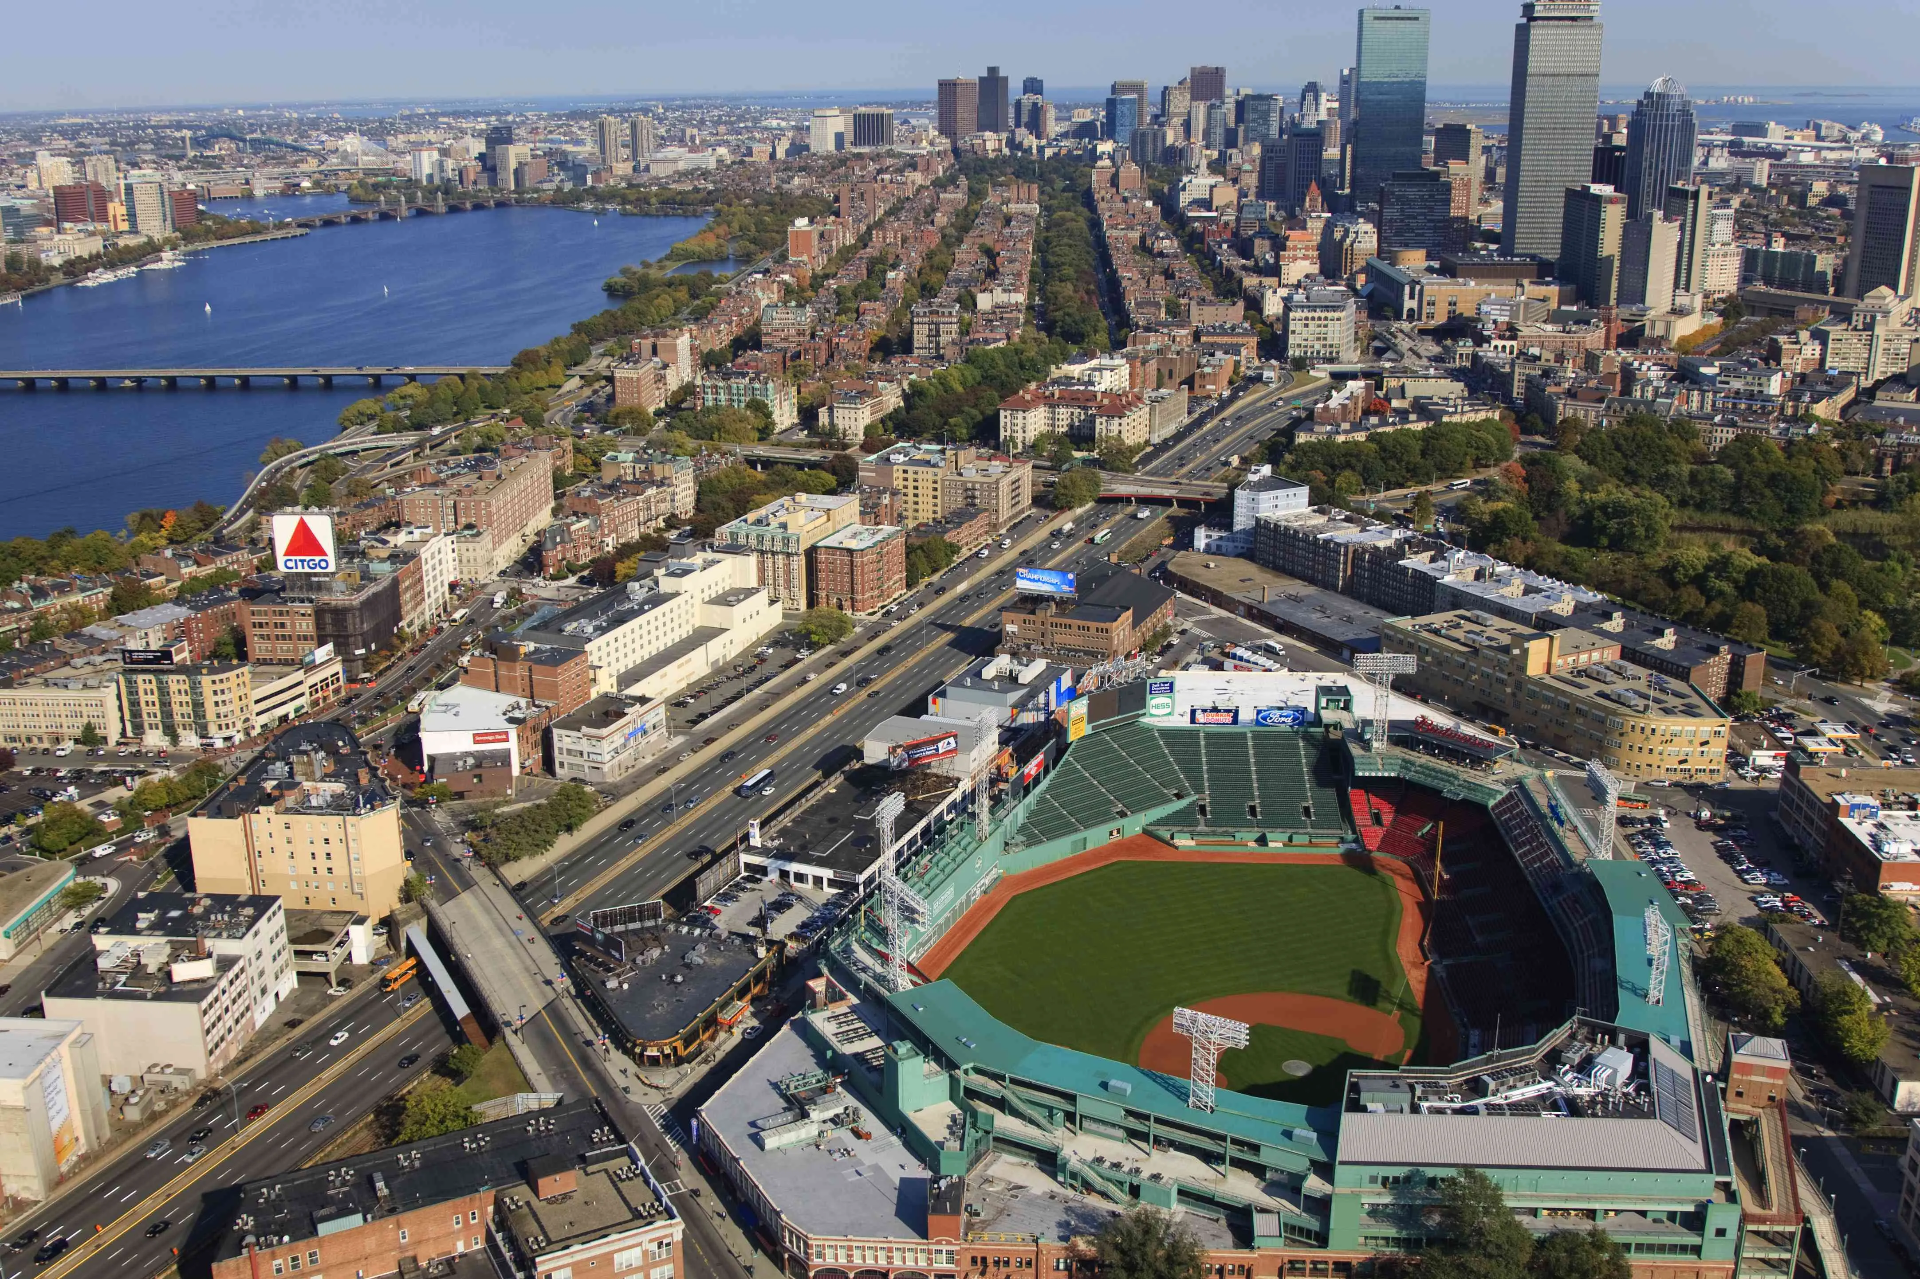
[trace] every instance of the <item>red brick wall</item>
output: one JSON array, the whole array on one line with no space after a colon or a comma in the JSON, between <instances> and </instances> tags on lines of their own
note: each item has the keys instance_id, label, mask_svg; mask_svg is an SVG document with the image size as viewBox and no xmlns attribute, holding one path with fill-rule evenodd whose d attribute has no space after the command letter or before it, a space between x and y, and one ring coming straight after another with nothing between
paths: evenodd
<instances>
[{"instance_id":1,"label":"red brick wall","mask_svg":"<svg viewBox=\"0 0 1920 1279\"><path fill-rule=\"evenodd\" d=\"M484 1246L486 1224L493 1206L493 1191L486 1190L449 1202L383 1218L321 1237L311 1237L213 1263L212 1279L276 1279L275 1263L281 1266L277 1279L299 1279L309 1274L345 1275L362 1271L371 1278L396 1272L404 1256L422 1263Z\"/></svg>"}]
</instances>

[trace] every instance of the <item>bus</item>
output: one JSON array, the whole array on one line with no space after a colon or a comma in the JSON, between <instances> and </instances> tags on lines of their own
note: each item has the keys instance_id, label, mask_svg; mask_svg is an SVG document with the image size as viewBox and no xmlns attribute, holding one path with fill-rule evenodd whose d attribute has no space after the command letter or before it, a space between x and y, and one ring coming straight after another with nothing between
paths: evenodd
<instances>
[{"instance_id":1,"label":"bus","mask_svg":"<svg viewBox=\"0 0 1920 1279\"><path fill-rule=\"evenodd\" d=\"M1095 534L1091 539L1092 544L1097 545L1103 544L1112 538L1114 532L1109 528L1104 528Z\"/></svg>"},{"instance_id":2,"label":"bus","mask_svg":"<svg viewBox=\"0 0 1920 1279\"><path fill-rule=\"evenodd\" d=\"M743 798L749 798L757 791L773 783L776 775L773 768L764 768L746 777L736 788L736 794Z\"/></svg>"},{"instance_id":3,"label":"bus","mask_svg":"<svg viewBox=\"0 0 1920 1279\"><path fill-rule=\"evenodd\" d=\"M416 976L419 963L418 957L410 957L385 974L383 978L383 991L390 993Z\"/></svg>"}]
</instances>

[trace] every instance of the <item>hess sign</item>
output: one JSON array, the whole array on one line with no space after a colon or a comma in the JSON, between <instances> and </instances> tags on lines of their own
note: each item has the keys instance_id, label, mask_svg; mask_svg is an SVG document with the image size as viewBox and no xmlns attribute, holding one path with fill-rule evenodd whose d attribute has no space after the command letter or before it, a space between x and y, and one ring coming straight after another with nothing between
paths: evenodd
<instances>
[{"instance_id":1,"label":"hess sign","mask_svg":"<svg viewBox=\"0 0 1920 1279\"><path fill-rule=\"evenodd\" d=\"M280 572L316 573L333 571L337 565L332 518L326 515L300 514L275 514L272 518L272 538L275 563Z\"/></svg>"}]
</instances>

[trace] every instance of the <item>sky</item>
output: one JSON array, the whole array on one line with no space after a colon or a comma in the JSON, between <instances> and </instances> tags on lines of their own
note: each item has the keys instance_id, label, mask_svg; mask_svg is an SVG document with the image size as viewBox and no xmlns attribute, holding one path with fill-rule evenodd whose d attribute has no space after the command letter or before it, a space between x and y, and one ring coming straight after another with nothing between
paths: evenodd
<instances>
[{"instance_id":1,"label":"sky","mask_svg":"<svg viewBox=\"0 0 1920 1279\"><path fill-rule=\"evenodd\" d=\"M1230 85L1295 93L1306 79L1332 80L1353 55L1354 7L1286 0L1194 7L1122 0L964 0L960 3L863 0L546 0L536 5L498 0L196 0L186 7L143 0L87 0L81 25L63 4L21 4L9 17L0 110L19 111L281 102L549 97L640 97L838 89L888 90L930 97L935 79L1000 65L1013 80L1036 74L1063 88L1145 76L1154 86L1179 78L1190 63L1225 63ZM1920 86L1920 14L1910 0L1604 0L1604 85L1641 85L1664 73L1724 92L1752 86ZM1429 79L1434 86L1497 86L1504 97L1518 0L1434 0Z\"/></svg>"}]
</instances>

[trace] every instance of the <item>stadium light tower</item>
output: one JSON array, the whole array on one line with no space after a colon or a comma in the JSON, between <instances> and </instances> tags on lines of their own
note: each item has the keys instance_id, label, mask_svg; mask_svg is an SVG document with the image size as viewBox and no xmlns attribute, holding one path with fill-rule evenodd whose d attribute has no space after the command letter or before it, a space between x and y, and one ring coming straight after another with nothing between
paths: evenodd
<instances>
[{"instance_id":1,"label":"stadium light tower","mask_svg":"<svg viewBox=\"0 0 1920 1279\"><path fill-rule=\"evenodd\" d=\"M995 749L987 751L974 776L974 813L977 839L984 843L988 836L990 827L990 789L993 764L999 752ZM978 716L978 731L982 741L990 741L996 749L998 745L999 720L996 713L988 709Z\"/></svg>"},{"instance_id":2,"label":"stadium light tower","mask_svg":"<svg viewBox=\"0 0 1920 1279\"><path fill-rule=\"evenodd\" d=\"M881 921L886 947L886 979L893 992L908 989L912 984L904 951L907 941L906 915L911 910L924 921L929 917L929 908L922 898L897 877L893 846L895 825L905 806L904 797L897 791L888 794L875 809L874 819L880 838L880 872L878 885L881 910Z\"/></svg>"},{"instance_id":3,"label":"stadium light tower","mask_svg":"<svg viewBox=\"0 0 1920 1279\"><path fill-rule=\"evenodd\" d=\"M1655 902L1649 901L1646 907L1643 921L1650 966L1646 1003L1657 1006L1663 1004L1665 987L1669 966L1669 955L1672 948L1672 930Z\"/></svg>"},{"instance_id":4,"label":"stadium light tower","mask_svg":"<svg viewBox=\"0 0 1920 1279\"><path fill-rule=\"evenodd\" d=\"M1621 781L1597 760L1589 760L1586 770L1586 778L1599 807L1582 810L1589 820L1588 832L1592 845L1592 855L1600 859L1613 860L1619 796L1623 788Z\"/></svg>"},{"instance_id":5,"label":"stadium light tower","mask_svg":"<svg viewBox=\"0 0 1920 1279\"><path fill-rule=\"evenodd\" d=\"M1183 1007L1176 1007L1173 1016L1173 1030L1191 1039L1192 1047L1189 1083L1189 1109L1211 1113L1215 1108L1215 1082L1219 1056L1227 1048L1245 1048L1249 1042L1249 1024Z\"/></svg>"},{"instance_id":6,"label":"stadium light tower","mask_svg":"<svg viewBox=\"0 0 1920 1279\"><path fill-rule=\"evenodd\" d=\"M1385 748L1389 729L1391 684L1394 675L1412 674L1417 668L1417 660L1413 654L1383 653L1357 654L1352 662L1354 670L1365 677L1375 690L1370 749L1376 751Z\"/></svg>"}]
</instances>

